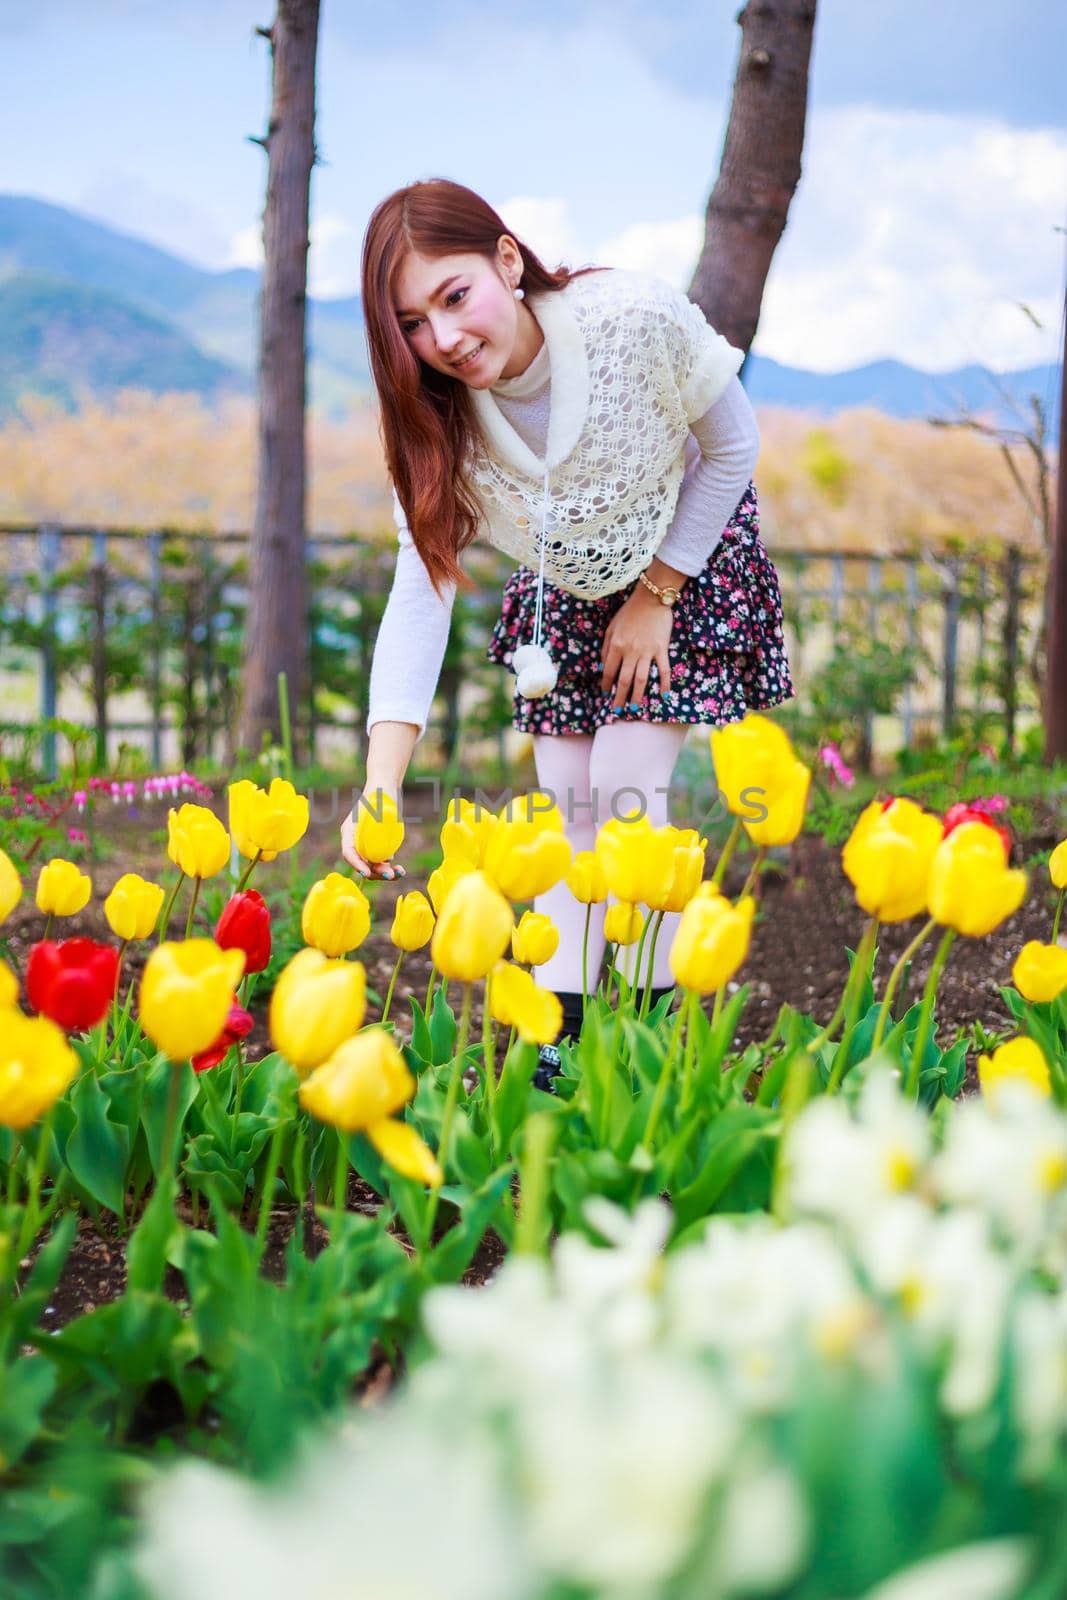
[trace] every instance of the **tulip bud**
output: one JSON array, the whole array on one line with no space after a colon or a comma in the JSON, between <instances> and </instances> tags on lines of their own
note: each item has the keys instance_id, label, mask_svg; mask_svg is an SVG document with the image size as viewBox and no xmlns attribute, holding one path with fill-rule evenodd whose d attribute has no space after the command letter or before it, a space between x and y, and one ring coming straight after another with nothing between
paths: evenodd
<instances>
[{"instance_id":1,"label":"tulip bud","mask_svg":"<svg viewBox=\"0 0 1067 1600\"><path fill-rule=\"evenodd\" d=\"M1034 1003L1047 1003L1057 998L1067 987L1067 949L1057 945L1045 945L1037 941L1029 941L1023 945L1012 968L1012 975L1017 991L1028 1001Z\"/></svg>"},{"instance_id":2,"label":"tulip bud","mask_svg":"<svg viewBox=\"0 0 1067 1600\"><path fill-rule=\"evenodd\" d=\"M298 842L306 832L309 820L308 798L298 794L289 780L275 778L265 791L249 780L241 780L228 787L230 825L234 841L241 856L269 861Z\"/></svg>"},{"instance_id":3,"label":"tulip bud","mask_svg":"<svg viewBox=\"0 0 1067 1600\"><path fill-rule=\"evenodd\" d=\"M696 892L702 882L705 863L706 840L700 838L695 829L671 829L673 841L674 875L663 905L657 908L671 912L680 912Z\"/></svg>"},{"instance_id":4,"label":"tulip bud","mask_svg":"<svg viewBox=\"0 0 1067 1600\"><path fill-rule=\"evenodd\" d=\"M980 1055L978 1062L978 1075L982 1094L994 1105L1006 1090L1014 1085L1042 1097L1050 1097L1051 1083L1048 1063L1043 1053L1034 1040L1019 1036L1000 1045L991 1055Z\"/></svg>"},{"instance_id":5,"label":"tulip bud","mask_svg":"<svg viewBox=\"0 0 1067 1600\"><path fill-rule=\"evenodd\" d=\"M1049 862L1049 868L1050 876L1053 886L1061 891L1067 888L1067 838L1058 844L1052 851Z\"/></svg>"},{"instance_id":6,"label":"tulip bud","mask_svg":"<svg viewBox=\"0 0 1067 1600\"><path fill-rule=\"evenodd\" d=\"M39 910L47 915L67 916L76 914L84 908L91 894L91 881L88 875L82 873L74 863L61 858L55 858L42 867L38 878L36 890L36 903Z\"/></svg>"},{"instance_id":7,"label":"tulip bud","mask_svg":"<svg viewBox=\"0 0 1067 1600\"><path fill-rule=\"evenodd\" d=\"M460 857L478 868L483 865L486 845L497 824L497 816L487 807L462 797L457 797L449 803L448 813L440 831L441 848L445 857Z\"/></svg>"},{"instance_id":8,"label":"tulip bud","mask_svg":"<svg viewBox=\"0 0 1067 1600\"><path fill-rule=\"evenodd\" d=\"M435 920L431 904L420 891L415 890L399 896L396 902L390 937L393 943L400 951L411 952L422 948L431 938Z\"/></svg>"},{"instance_id":9,"label":"tulip bud","mask_svg":"<svg viewBox=\"0 0 1067 1600\"><path fill-rule=\"evenodd\" d=\"M302 1106L320 1121L348 1133L365 1133L385 1162L402 1176L433 1187L443 1182L443 1174L435 1157L413 1127L394 1117L415 1090L415 1081L390 1035L377 1027L345 1042L303 1082L299 1094Z\"/></svg>"},{"instance_id":10,"label":"tulip bud","mask_svg":"<svg viewBox=\"0 0 1067 1600\"><path fill-rule=\"evenodd\" d=\"M123 941L140 940L149 938L156 927L165 896L163 887L146 880L136 873L126 873L119 878L104 903L105 916L109 926L116 936Z\"/></svg>"},{"instance_id":11,"label":"tulip bud","mask_svg":"<svg viewBox=\"0 0 1067 1600\"><path fill-rule=\"evenodd\" d=\"M1025 896L1026 878L1024 872L1006 868L1002 843L998 834L985 825L973 821L963 823L942 840L932 858L928 889L928 908L935 921L967 937L984 937L1017 910Z\"/></svg>"},{"instance_id":12,"label":"tulip bud","mask_svg":"<svg viewBox=\"0 0 1067 1600\"><path fill-rule=\"evenodd\" d=\"M542 965L554 955L560 943L560 931L546 914L527 910L523 914L513 932L511 942L512 953L515 961L528 966Z\"/></svg>"},{"instance_id":13,"label":"tulip bud","mask_svg":"<svg viewBox=\"0 0 1067 1600\"><path fill-rule=\"evenodd\" d=\"M166 940L149 955L140 984L138 1015L144 1032L172 1061L181 1062L209 1048L221 1033L244 965L244 953L238 949L222 950L211 939Z\"/></svg>"},{"instance_id":14,"label":"tulip bud","mask_svg":"<svg viewBox=\"0 0 1067 1600\"><path fill-rule=\"evenodd\" d=\"M377 863L391 860L403 843L405 832L404 824L400 817L397 799L386 791L379 789L372 793L361 796L355 811L354 848L356 853L369 863Z\"/></svg>"},{"instance_id":15,"label":"tulip bud","mask_svg":"<svg viewBox=\"0 0 1067 1600\"><path fill-rule=\"evenodd\" d=\"M445 977L468 983L485 976L507 948L514 923L511 907L494 883L481 871L474 869L462 875L450 890L443 907L439 910L431 947L433 963Z\"/></svg>"},{"instance_id":16,"label":"tulip bud","mask_svg":"<svg viewBox=\"0 0 1067 1600\"><path fill-rule=\"evenodd\" d=\"M358 946L366 937L370 928L370 907L366 896L355 882L336 872L331 872L312 886L304 902L301 921L302 934L305 942L332 958L340 957Z\"/></svg>"},{"instance_id":17,"label":"tulip bud","mask_svg":"<svg viewBox=\"0 0 1067 1600\"><path fill-rule=\"evenodd\" d=\"M0 1038L0 1125L19 1132L33 1124L64 1092L77 1073L78 1059L60 1029L46 1017L25 1018L18 1010L4 1015Z\"/></svg>"},{"instance_id":18,"label":"tulip bud","mask_svg":"<svg viewBox=\"0 0 1067 1600\"><path fill-rule=\"evenodd\" d=\"M842 851L842 867L855 888L857 901L863 910L885 922L895 922L914 917L926 909L928 881L932 859L942 837L941 821L907 798L895 798L886 804L873 800L863 811Z\"/></svg>"},{"instance_id":19,"label":"tulip bud","mask_svg":"<svg viewBox=\"0 0 1067 1600\"><path fill-rule=\"evenodd\" d=\"M365 972L361 963L330 959L316 949L301 949L281 972L271 999L269 1019L272 1040L278 1050L302 1074L324 1062L342 1043L351 1038L362 1024L366 1006Z\"/></svg>"},{"instance_id":20,"label":"tulip bud","mask_svg":"<svg viewBox=\"0 0 1067 1600\"><path fill-rule=\"evenodd\" d=\"M675 854L676 830L670 827L654 828L647 816L610 820L601 827L596 838L595 852L611 893L624 903L643 904L662 910L670 896L675 874Z\"/></svg>"},{"instance_id":21,"label":"tulip bud","mask_svg":"<svg viewBox=\"0 0 1067 1600\"><path fill-rule=\"evenodd\" d=\"M440 917L446 900L456 882L474 869L469 861L461 857L446 857L430 875L427 884L427 892L436 916Z\"/></svg>"},{"instance_id":22,"label":"tulip bud","mask_svg":"<svg viewBox=\"0 0 1067 1600\"><path fill-rule=\"evenodd\" d=\"M21 879L10 858L4 851L0 848L0 923L5 920L17 904L21 896L22 888Z\"/></svg>"},{"instance_id":23,"label":"tulip bud","mask_svg":"<svg viewBox=\"0 0 1067 1600\"><path fill-rule=\"evenodd\" d=\"M605 914L604 933L607 941L620 946L628 946L638 942L644 926L644 915L637 906L624 902L617 902L609 906Z\"/></svg>"},{"instance_id":24,"label":"tulip bud","mask_svg":"<svg viewBox=\"0 0 1067 1600\"><path fill-rule=\"evenodd\" d=\"M964 802L957 802L946 810L943 821L943 836L947 837L955 828L967 821L976 821L995 830L1003 843L1006 862L1010 860L1011 850L1011 835L1007 828L996 822L994 818L981 802L970 803Z\"/></svg>"},{"instance_id":25,"label":"tulip bud","mask_svg":"<svg viewBox=\"0 0 1067 1600\"><path fill-rule=\"evenodd\" d=\"M187 802L177 810L168 810L168 857L186 876L204 879L214 875L228 864L231 852L230 836L224 826L211 810L206 807Z\"/></svg>"},{"instance_id":26,"label":"tulip bud","mask_svg":"<svg viewBox=\"0 0 1067 1600\"><path fill-rule=\"evenodd\" d=\"M566 875L566 884L577 901L586 905L603 902L607 897L609 890L602 864L594 851L576 852Z\"/></svg>"},{"instance_id":27,"label":"tulip bud","mask_svg":"<svg viewBox=\"0 0 1067 1600\"><path fill-rule=\"evenodd\" d=\"M732 979L748 955L755 904L751 896L746 896L736 907L721 895L698 894L685 906L669 955L672 974L682 987L700 994L714 993Z\"/></svg>"},{"instance_id":28,"label":"tulip bud","mask_svg":"<svg viewBox=\"0 0 1067 1600\"><path fill-rule=\"evenodd\" d=\"M247 1036L254 1024L251 1014L237 1003L235 998L231 1003L221 1034L208 1049L193 1056L191 1062L194 1072L199 1073L213 1068L221 1062L234 1044Z\"/></svg>"},{"instance_id":29,"label":"tulip bud","mask_svg":"<svg viewBox=\"0 0 1067 1600\"><path fill-rule=\"evenodd\" d=\"M14 972L6 962L0 961L0 1011L7 1011L18 1006L19 982Z\"/></svg>"},{"instance_id":30,"label":"tulip bud","mask_svg":"<svg viewBox=\"0 0 1067 1600\"><path fill-rule=\"evenodd\" d=\"M245 955L245 975L254 974L264 970L270 962L272 945L270 911L258 891L245 889L231 896L219 917L215 931L215 940L221 949L241 949Z\"/></svg>"},{"instance_id":31,"label":"tulip bud","mask_svg":"<svg viewBox=\"0 0 1067 1600\"><path fill-rule=\"evenodd\" d=\"M786 732L766 717L751 712L741 720L710 732L711 753L718 789L729 811L741 819L746 831L755 843L765 845L790 843L801 829L811 772L798 762Z\"/></svg>"},{"instance_id":32,"label":"tulip bud","mask_svg":"<svg viewBox=\"0 0 1067 1600\"><path fill-rule=\"evenodd\" d=\"M554 1043L563 1028L562 1003L553 991L537 985L531 974L520 967L501 961L492 970L489 983L490 1015L504 1026L514 1027L522 1041L540 1044Z\"/></svg>"},{"instance_id":33,"label":"tulip bud","mask_svg":"<svg viewBox=\"0 0 1067 1600\"><path fill-rule=\"evenodd\" d=\"M32 945L26 969L27 998L35 1010L48 1017L67 1033L83 1033L103 1019L114 997L118 981L118 951L114 948L82 937L59 942L47 940Z\"/></svg>"},{"instance_id":34,"label":"tulip bud","mask_svg":"<svg viewBox=\"0 0 1067 1600\"><path fill-rule=\"evenodd\" d=\"M545 793L535 792L513 799L501 812L485 847L484 872L510 901L528 901L544 893L561 880L571 861L572 849L565 835L562 817L557 806Z\"/></svg>"}]
</instances>

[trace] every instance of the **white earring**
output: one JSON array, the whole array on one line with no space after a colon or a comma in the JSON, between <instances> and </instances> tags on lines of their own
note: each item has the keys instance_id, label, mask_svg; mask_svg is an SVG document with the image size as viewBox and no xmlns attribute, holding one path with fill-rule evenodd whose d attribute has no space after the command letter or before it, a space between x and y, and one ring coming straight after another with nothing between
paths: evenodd
<instances>
[{"instance_id":1,"label":"white earring","mask_svg":"<svg viewBox=\"0 0 1067 1600\"><path fill-rule=\"evenodd\" d=\"M524 299L524 290L520 287L516 287L513 292L515 299L521 301Z\"/></svg>"}]
</instances>

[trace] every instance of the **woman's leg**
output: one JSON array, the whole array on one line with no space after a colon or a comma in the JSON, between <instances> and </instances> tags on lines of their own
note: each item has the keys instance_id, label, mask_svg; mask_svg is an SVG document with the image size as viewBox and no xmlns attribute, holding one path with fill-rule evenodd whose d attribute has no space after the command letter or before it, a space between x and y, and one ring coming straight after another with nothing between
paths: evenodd
<instances>
[{"instance_id":1,"label":"woman's leg","mask_svg":"<svg viewBox=\"0 0 1067 1600\"><path fill-rule=\"evenodd\" d=\"M594 742L593 734L556 735L536 735L533 742L539 787L552 793L563 816L566 833L575 853L594 848L597 826L590 795L590 758ZM560 944L554 957L536 970L537 981L563 995L582 996L582 949L587 907L577 902L564 881L536 899L535 909L550 916L560 930ZM588 952L588 979L591 992L595 991L604 948L603 925L604 905L591 907Z\"/></svg>"},{"instance_id":2,"label":"woman's leg","mask_svg":"<svg viewBox=\"0 0 1067 1600\"><path fill-rule=\"evenodd\" d=\"M598 800L598 816L601 823L639 807L656 827L665 825L669 820L668 790L675 766L690 727L683 723L616 723L601 727L594 736L590 765L590 785ZM674 985L667 957L679 920L678 913L666 914L657 938L651 985L657 990ZM629 977L636 954L636 944L619 952L619 969ZM642 981L647 970L649 945L647 940L642 959Z\"/></svg>"}]
</instances>

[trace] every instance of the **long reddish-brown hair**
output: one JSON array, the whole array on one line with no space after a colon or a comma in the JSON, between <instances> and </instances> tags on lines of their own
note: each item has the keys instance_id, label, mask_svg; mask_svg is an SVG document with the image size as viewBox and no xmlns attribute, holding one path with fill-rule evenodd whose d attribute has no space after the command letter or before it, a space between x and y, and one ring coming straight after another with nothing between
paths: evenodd
<instances>
[{"instance_id":1,"label":"long reddish-brown hair","mask_svg":"<svg viewBox=\"0 0 1067 1600\"><path fill-rule=\"evenodd\" d=\"M429 258L464 252L496 257L498 240L506 233L516 240L524 265L520 284L528 294L562 290L574 274L564 267L549 271L531 249L515 236L492 207L470 189L446 179L430 179L400 188L378 204L370 219L362 256L362 300L372 371L380 403L382 431L388 468L415 544L438 591L447 580L468 584L457 557L474 539L480 512L463 471L478 432L467 386L421 363L401 330L394 308L394 283L406 254L413 250Z\"/></svg>"}]
</instances>

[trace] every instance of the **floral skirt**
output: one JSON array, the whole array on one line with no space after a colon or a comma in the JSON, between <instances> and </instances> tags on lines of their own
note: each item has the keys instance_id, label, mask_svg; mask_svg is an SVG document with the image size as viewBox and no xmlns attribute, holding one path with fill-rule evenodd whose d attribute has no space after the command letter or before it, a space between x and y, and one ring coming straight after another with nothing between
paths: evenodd
<instances>
[{"instance_id":1,"label":"floral skirt","mask_svg":"<svg viewBox=\"0 0 1067 1600\"><path fill-rule=\"evenodd\" d=\"M723 725L789 700L794 692L784 641L782 604L778 576L760 538L756 492L750 483L702 573L688 579L675 606L669 649L672 682L661 694L655 663L650 670L648 692L638 709L613 707L613 694L601 691L602 644L608 625L635 585L596 599L582 599L557 586L545 583L542 625L544 643L560 671L556 689L538 700L514 695L513 724L518 731L555 735L592 732L614 721ZM515 648L532 641L538 574L522 566L508 578L487 653L489 659L510 668Z\"/></svg>"}]
</instances>

